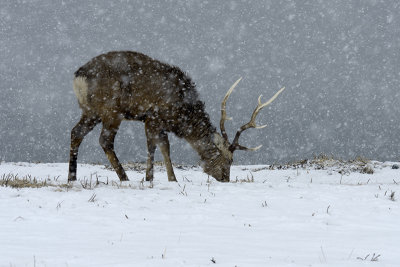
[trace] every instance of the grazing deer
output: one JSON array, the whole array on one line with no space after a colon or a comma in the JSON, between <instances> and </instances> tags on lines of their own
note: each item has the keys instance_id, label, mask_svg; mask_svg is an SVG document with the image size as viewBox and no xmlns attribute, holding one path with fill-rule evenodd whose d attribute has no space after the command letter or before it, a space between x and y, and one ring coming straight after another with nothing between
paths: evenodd
<instances>
[{"instance_id":1,"label":"grazing deer","mask_svg":"<svg viewBox=\"0 0 400 267\"><path fill-rule=\"evenodd\" d=\"M238 150L247 150L254 151L262 147L248 148L240 145L238 140L242 132L250 128L262 128L266 126L257 126L255 122L256 117L260 110L271 103L285 88L280 89L267 103L261 103L261 95L258 99L258 104L251 117L250 121L242 126L237 132L232 143L230 143L224 126L225 120L231 119L226 116L226 101L241 78L235 82L225 95L221 105L220 135L210 121L209 115L205 111L204 103L200 101L194 84L188 76L177 67L163 63L137 52L121 51L123 52L111 52L97 56L77 70L73 82L73 88L78 100L82 113L81 119L71 131L71 143L68 182L76 179L78 149L83 139L98 123L102 121L102 128L99 142L121 182L129 180L114 151L114 140L122 120L136 120L144 122L148 153L146 176L146 181L151 181L153 177L153 165L155 149L159 146L164 159L169 181L176 181L170 157L170 147L167 133L171 132L184 139L196 150L201 159L201 164L205 172L221 182L229 182L230 176L230 167L233 161L233 151Z\"/></svg>"}]
</instances>

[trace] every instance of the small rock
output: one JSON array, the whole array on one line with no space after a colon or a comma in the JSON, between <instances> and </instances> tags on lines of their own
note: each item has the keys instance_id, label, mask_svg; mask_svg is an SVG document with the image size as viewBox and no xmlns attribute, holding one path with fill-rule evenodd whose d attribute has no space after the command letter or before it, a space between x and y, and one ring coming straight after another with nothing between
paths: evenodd
<instances>
[{"instance_id":1,"label":"small rock","mask_svg":"<svg viewBox=\"0 0 400 267\"><path fill-rule=\"evenodd\" d=\"M392 169L399 169L399 165L395 164L393 166L392 164Z\"/></svg>"}]
</instances>

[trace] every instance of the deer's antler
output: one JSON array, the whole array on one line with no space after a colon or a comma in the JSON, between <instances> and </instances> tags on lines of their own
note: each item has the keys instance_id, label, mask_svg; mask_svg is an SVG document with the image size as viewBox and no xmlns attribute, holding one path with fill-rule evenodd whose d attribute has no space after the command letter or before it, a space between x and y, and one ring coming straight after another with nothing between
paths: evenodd
<instances>
[{"instance_id":1,"label":"deer's antler","mask_svg":"<svg viewBox=\"0 0 400 267\"><path fill-rule=\"evenodd\" d=\"M243 78L241 77L233 84L227 92L221 104L221 112L220 127L221 133L223 138L227 141L228 141L228 137L226 133L224 124L226 120L230 120L233 118L227 117L226 112L226 102L233 90L241 80Z\"/></svg>"},{"instance_id":2,"label":"deer's antler","mask_svg":"<svg viewBox=\"0 0 400 267\"><path fill-rule=\"evenodd\" d=\"M258 100L258 104L254 111L253 112L250 121L242 126L240 128L237 132L233 141L229 148L230 151L241 150L247 150L254 151L259 149L262 145L252 148L248 148L243 146L239 144L238 140L242 132L250 128L254 128L259 129L266 127L268 125L257 126L255 120L260 110L272 103L277 97L285 88L286 87L283 87L272 97L266 102L265 103L261 103L261 99L262 95L259 96Z\"/></svg>"}]
</instances>

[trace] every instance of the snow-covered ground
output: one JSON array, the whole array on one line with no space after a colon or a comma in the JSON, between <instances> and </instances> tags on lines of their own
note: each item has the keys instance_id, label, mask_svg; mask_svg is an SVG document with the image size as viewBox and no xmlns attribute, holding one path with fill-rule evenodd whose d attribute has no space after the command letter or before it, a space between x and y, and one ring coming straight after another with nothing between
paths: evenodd
<instances>
[{"instance_id":1,"label":"snow-covered ground","mask_svg":"<svg viewBox=\"0 0 400 267\"><path fill-rule=\"evenodd\" d=\"M178 183L168 182L163 167L157 167L153 184L141 182L145 174L139 169L126 171L131 181L120 184L114 172L100 165L78 165L78 180L69 188L64 186L67 179L67 164L0 163L0 177L3 185L0 189L0 266L232 266L400 266L400 214L399 197L400 169L392 169L393 163L370 162L375 174L363 174L350 163L342 164L326 161L324 166L310 164L269 168L269 166L232 166L230 183L219 183L208 177L198 168L175 168ZM45 181L49 186L38 188L13 188L9 186L15 176L36 182Z\"/></svg>"}]
</instances>

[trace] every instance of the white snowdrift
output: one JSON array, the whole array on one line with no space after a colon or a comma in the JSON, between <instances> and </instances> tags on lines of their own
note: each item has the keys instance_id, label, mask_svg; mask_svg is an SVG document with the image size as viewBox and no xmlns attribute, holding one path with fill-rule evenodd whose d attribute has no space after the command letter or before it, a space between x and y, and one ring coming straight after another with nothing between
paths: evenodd
<instances>
[{"instance_id":1,"label":"white snowdrift","mask_svg":"<svg viewBox=\"0 0 400 267\"><path fill-rule=\"evenodd\" d=\"M0 173L3 179L14 176L36 179L56 186L36 188L12 188L8 186L0 186L0 266L229 266L400 266L400 214L399 197L400 170L392 169L393 163L371 162L375 174L363 174L357 171L338 172L342 167L333 165L321 170L309 165L302 168L277 169L271 170L266 166L232 166L231 179L238 182L220 183L208 177L198 168L175 168L179 183L168 182L163 168L157 167L154 183L141 182L145 173L131 170L126 172L132 181L120 184L114 172L99 165L78 165L78 181L70 188L63 187L67 179L67 164L0 163L0 165Z\"/></svg>"}]
</instances>

